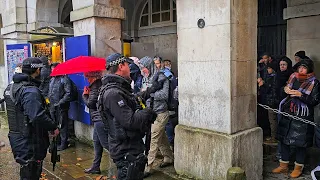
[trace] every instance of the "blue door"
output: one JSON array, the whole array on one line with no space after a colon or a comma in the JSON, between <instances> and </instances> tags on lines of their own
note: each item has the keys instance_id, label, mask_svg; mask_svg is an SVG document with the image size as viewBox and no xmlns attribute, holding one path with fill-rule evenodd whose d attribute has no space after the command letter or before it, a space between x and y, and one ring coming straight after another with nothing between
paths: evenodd
<instances>
[{"instance_id":1,"label":"blue door","mask_svg":"<svg viewBox=\"0 0 320 180\"><path fill-rule=\"evenodd\" d=\"M82 99L82 95L84 87L84 86L88 86L89 84L86 79L82 73L78 74L75 74L69 75L70 79L75 83L78 89L79 99L77 102L72 102L70 106L69 114L69 118L75 120L82 122L86 124L90 125L91 123L89 112L84 103ZM84 35L86 36L70 37L65 39L65 53L66 61L73 58L80 56L90 56L91 54L90 37L89 35Z\"/></svg>"}]
</instances>

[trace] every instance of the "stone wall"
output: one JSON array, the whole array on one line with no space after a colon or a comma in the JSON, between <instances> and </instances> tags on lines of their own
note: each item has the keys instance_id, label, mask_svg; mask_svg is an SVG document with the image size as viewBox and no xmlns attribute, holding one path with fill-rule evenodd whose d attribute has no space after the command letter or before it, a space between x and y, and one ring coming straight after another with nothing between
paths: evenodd
<instances>
[{"instance_id":1,"label":"stone wall","mask_svg":"<svg viewBox=\"0 0 320 180\"><path fill-rule=\"evenodd\" d=\"M172 61L173 67L172 67L175 73L177 74L177 34L168 34L164 35L157 35L144 37L140 37L139 40L140 43L154 43L155 51L155 55L162 57L164 59L168 59Z\"/></svg>"},{"instance_id":2,"label":"stone wall","mask_svg":"<svg viewBox=\"0 0 320 180\"><path fill-rule=\"evenodd\" d=\"M315 61L315 70L320 68L320 34L320 0L287 0L288 6L284 11L284 17L287 21L287 54L290 58L294 58L294 53L300 50L305 50L307 55L308 56ZM319 78L319 73L317 73L317 74Z\"/></svg>"},{"instance_id":3,"label":"stone wall","mask_svg":"<svg viewBox=\"0 0 320 180\"><path fill-rule=\"evenodd\" d=\"M6 72L5 74L6 69L4 65L0 65L0 98L4 97L3 96L3 93L7 85L6 78L6 74L5 76Z\"/></svg>"}]
</instances>

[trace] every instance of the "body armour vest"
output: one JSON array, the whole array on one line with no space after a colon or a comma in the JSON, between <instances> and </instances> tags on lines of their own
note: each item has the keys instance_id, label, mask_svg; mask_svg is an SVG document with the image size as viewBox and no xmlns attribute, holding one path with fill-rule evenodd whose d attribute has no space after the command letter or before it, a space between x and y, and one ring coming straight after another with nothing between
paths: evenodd
<instances>
[{"instance_id":1,"label":"body armour vest","mask_svg":"<svg viewBox=\"0 0 320 180\"><path fill-rule=\"evenodd\" d=\"M15 132L24 133L29 131L25 128L28 128L27 121L27 117L25 117L23 111L22 113L21 108L18 104L17 106L16 100L13 97L12 92L12 88L13 84L9 84L5 90L4 95L4 100L5 98L7 112L9 129L10 132ZM21 86L20 84L21 88L23 88L22 84Z\"/></svg>"}]
</instances>

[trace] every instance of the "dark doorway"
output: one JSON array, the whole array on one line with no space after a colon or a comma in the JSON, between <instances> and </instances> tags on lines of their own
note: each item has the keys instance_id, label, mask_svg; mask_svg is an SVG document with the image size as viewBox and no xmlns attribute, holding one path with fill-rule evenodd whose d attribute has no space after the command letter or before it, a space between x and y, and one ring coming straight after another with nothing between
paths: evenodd
<instances>
[{"instance_id":1,"label":"dark doorway","mask_svg":"<svg viewBox=\"0 0 320 180\"><path fill-rule=\"evenodd\" d=\"M282 55L286 55L286 43L287 25L286 20L283 20L283 9L287 7L286 0L259 0L258 3L258 57L262 55L265 52L269 52L273 57L278 57Z\"/></svg>"}]
</instances>

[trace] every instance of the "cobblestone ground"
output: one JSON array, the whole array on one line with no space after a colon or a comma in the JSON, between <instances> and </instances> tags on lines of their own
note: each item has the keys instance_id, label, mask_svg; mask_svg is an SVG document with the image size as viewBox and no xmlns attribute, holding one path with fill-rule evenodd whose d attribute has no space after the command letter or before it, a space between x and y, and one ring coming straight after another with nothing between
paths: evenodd
<instances>
[{"instance_id":1,"label":"cobblestone ground","mask_svg":"<svg viewBox=\"0 0 320 180\"><path fill-rule=\"evenodd\" d=\"M90 166L94 157L93 148L84 144L79 143L75 143L75 147L71 147L61 153L61 162L57 164L56 170L53 173L50 161L50 154L48 154L44 162L43 174L46 176L42 180L93 180L98 176L88 175L83 172L85 168L91 167ZM4 119L0 113L0 119L2 122L2 127L0 130L0 141L6 141L6 146L0 149L0 180L19 180L19 166L14 160L7 137L8 131L6 123L3 123ZM265 180L272 180L291 179L287 176L283 175L276 175L271 173L272 169L276 167L279 163L275 160L274 149L268 148L265 154L269 154L264 156L264 171L263 175ZM311 170L315 167L317 162L320 162L319 150L315 149L311 149L308 153L307 163L311 164L306 166L303 176L296 180L312 180L310 174ZM185 179L177 175L173 167L168 167L163 169L157 169L158 171L152 176L145 180L162 180ZM115 166L112 162L107 153L104 153L101 164L102 174L109 177L109 179L115 179L116 170ZM159 159L156 163L160 163ZM294 169L292 165L290 169Z\"/></svg>"}]
</instances>

